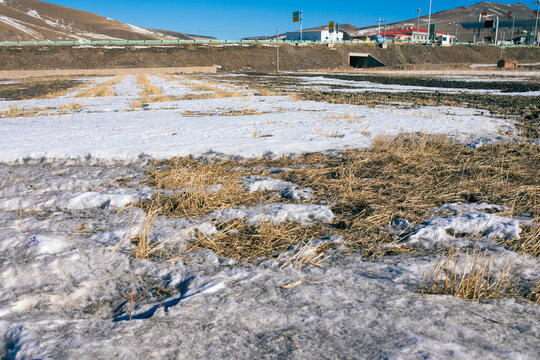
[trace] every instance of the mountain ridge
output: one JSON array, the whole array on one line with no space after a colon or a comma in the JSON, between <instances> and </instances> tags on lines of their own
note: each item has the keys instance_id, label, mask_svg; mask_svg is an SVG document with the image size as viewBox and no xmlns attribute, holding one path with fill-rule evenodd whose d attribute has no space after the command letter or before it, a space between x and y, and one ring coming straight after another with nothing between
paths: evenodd
<instances>
[{"instance_id":1,"label":"mountain ridge","mask_svg":"<svg viewBox=\"0 0 540 360\"><path fill-rule=\"evenodd\" d=\"M125 23L92 13L46 2L37 0L0 0L0 41L42 41L51 40L55 41L68 40L77 41L100 40L164 40L210 38L169 31L148 29Z\"/></svg>"}]
</instances>

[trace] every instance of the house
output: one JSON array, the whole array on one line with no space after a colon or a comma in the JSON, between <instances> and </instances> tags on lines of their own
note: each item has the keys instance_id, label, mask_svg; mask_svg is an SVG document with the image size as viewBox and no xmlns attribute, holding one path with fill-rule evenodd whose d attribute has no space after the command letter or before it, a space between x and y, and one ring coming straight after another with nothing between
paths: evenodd
<instances>
[{"instance_id":1,"label":"house","mask_svg":"<svg viewBox=\"0 0 540 360\"><path fill-rule=\"evenodd\" d=\"M324 29L322 30L307 30L302 32L302 40L309 41L331 42L342 41L344 35L342 31L330 33L328 29ZM300 41L300 34L299 30L294 32L286 32L286 40L296 41Z\"/></svg>"},{"instance_id":2,"label":"house","mask_svg":"<svg viewBox=\"0 0 540 360\"><path fill-rule=\"evenodd\" d=\"M376 40L382 37L386 37L387 40L391 40L395 42L403 41L422 42L426 42L428 39L428 33L427 29L420 29L412 27L400 29L394 30L387 30L385 33L383 32L369 36L372 40ZM444 33L436 30L434 42L440 45L449 45L455 42L455 36Z\"/></svg>"}]
</instances>

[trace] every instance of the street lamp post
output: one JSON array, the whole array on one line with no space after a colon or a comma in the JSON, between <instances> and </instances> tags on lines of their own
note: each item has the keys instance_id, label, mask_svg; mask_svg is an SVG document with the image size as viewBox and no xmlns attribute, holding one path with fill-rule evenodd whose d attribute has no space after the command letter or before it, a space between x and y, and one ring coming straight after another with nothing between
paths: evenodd
<instances>
[{"instance_id":1,"label":"street lamp post","mask_svg":"<svg viewBox=\"0 0 540 360\"><path fill-rule=\"evenodd\" d=\"M430 34L431 18L432 0L430 0L429 10L428 17L428 23L427 34L428 32L427 40L428 38L427 43L429 43L431 39L430 38Z\"/></svg>"},{"instance_id":2,"label":"street lamp post","mask_svg":"<svg viewBox=\"0 0 540 360\"><path fill-rule=\"evenodd\" d=\"M383 41L386 41L386 26L387 20L385 19L383 19L384 23L384 30Z\"/></svg>"},{"instance_id":3,"label":"street lamp post","mask_svg":"<svg viewBox=\"0 0 540 360\"><path fill-rule=\"evenodd\" d=\"M416 11L418 15L417 16L417 39L419 36L419 20L420 14L422 11L422 9L418 8Z\"/></svg>"},{"instance_id":4,"label":"street lamp post","mask_svg":"<svg viewBox=\"0 0 540 360\"><path fill-rule=\"evenodd\" d=\"M540 4L540 0L539 0L534 3L535 4L537 5L536 18L534 31L535 31L534 35L535 35L534 39L534 43L535 47L537 45L538 29L538 23Z\"/></svg>"},{"instance_id":5,"label":"street lamp post","mask_svg":"<svg viewBox=\"0 0 540 360\"><path fill-rule=\"evenodd\" d=\"M510 40L512 43L513 45L514 43L514 38L515 22L516 15L514 12L513 16L512 29L511 33Z\"/></svg>"}]
</instances>

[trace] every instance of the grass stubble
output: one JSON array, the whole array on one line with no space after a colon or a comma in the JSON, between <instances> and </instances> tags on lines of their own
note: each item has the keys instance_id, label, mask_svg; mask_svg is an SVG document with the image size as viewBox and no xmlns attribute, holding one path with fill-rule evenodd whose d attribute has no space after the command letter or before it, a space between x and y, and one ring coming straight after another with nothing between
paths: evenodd
<instances>
[{"instance_id":1,"label":"grass stubble","mask_svg":"<svg viewBox=\"0 0 540 360\"><path fill-rule=\"evenodd\" d=\"M540 188L540 154L538 146L525 141L521 144L495 143L476 149L457 144L448 137L419 134L403 134L397 137L379 136L368 149L341 152L339 157L329 157L320 153L304 154L295 158L260 159L244 161L206 161L189 158L177 158L152 163L147 169L148 183L158 190L153 198L136 204L149 213L150 224L157 215L192 219L204 216L215 210L254 206L278 202L325 204L331 207L336 219L330 224L314 224L310 226L287 222L280 224L264 222L254 226L241 219L217 224L218 233L210 235L196 229L186 249L209 248L219 255L253 263L268 258L278 258L286 251L294 250L290 259L296 266L319 265L333 246L320 246L305 256L301 256L317 239L341 236L349 248L358 251L370 259L414 250L406 246L388 246L399 244L411 233L406 230L399 234L391 230L393 220L403 218L418 225L434 215L429 210L451 202L484 202L505 206L497 215L510 217L526 215L535 219L532 224L524 225L520 240L498 240L502 244L521 254L540 256L540 239L538 225L540 210L538 199ZM420 290L423 294L449 294L476 301L508 295L538 303L538 289L516 289L516 274L508 264L495 271L494 259L474 248L463 254L452 248L441 254L430 273L426 275ZM283 199L274 191L248 193L242 185L242 177L248 175L271 176L313 189L313 197L308 200ZM170 255L146 236L136 240L136 257ZM148 226L142 235L151 232ZM275 168L283 169L276 175Z\"/></svg>"},{"instance_id":2,"label":"grass stubble","mask_svg":"<svg viewBox=\"0 0 540 360\"><path fill-rule=\"evenodd\" d=\"M498 215L511 217L525 215L535 219L530 225L522 225L521 239L503 239L498 242L521 254L540 256L540 239L538 194L540 190L540 155L538 146L527 139L538 139L538 105L524 106L530 99L523 97L511 97L516 104L507 105L502 97L468 94L468 107L486 110L504 117L517 115L520 120L518 126L523 137L520 143L497 143L474 149L457 144L448 137L419 134L403 134L396 137L379 136L368 149L341 152L338 157L329 157L319 153L305 154L294 158L262 159L243 161L206 161L189 158L176 158L151 163L147 168L148 184L156 188L154 198L135 204L146 211L146 217L141 221L139 234L131 240L135 245L134 256L138 258L162 258L173 259L185 257L182 244L176 255L151 236L151 228L158 215L194 219L222 209L254 206L277 202L313 203L330 205L335 217L334 223L305 225L289 222L279 224L263 221L259 224L249 224L243 219L216 224L217 233L209 235L198 229L194 230L186 252L199 248L212 249L218 256L229 257L242 261L257 262L267 258L278 258L291 249L293 254L284 264L320 266L334 244L328 243L311 250L314 240L341 235L348 247L372 259L414 250L406 246L388 246L399 244L411 233L406 229L399 234L391 230L393 220L404 218L414 224L420 224L432 216L430 209L452 202L484 202L506 206ZM519 287L519 276L508 261L503 260L503 266L493 266L500 261L474 247L464 253L452 248L442 251L429 273L425 274L419 289L422 294L449 294L476 301L504 296L510 296L539 303L540 280L530 288ZM283 199L274 191L248 193L242 185L242 175L266 175L295 183L299 186L313 188L313 197L308 200ZM305 91L293 95L294 99L365 105L373 107L403 100L403 94L379 93L324 93ZM195 93L184 96L183 100L208 99L240 96L239 92L226 90L209 83L186 81L182 83ZM407 93L407 97L415 106L424 105L434 106L463 104L462 95L436 93L432 94ZM132 104L134 109L142 108L144 103L176 100L166 96L144 76L138 76L141 97ZM117 78L83 92L83 96L108 96ZM259 95L274 95L280 92L279 88L263 86ZM244 84L249 88L257 90L260 85ZM284 169L276 174L271 169Z\"/></svg>"}]
</instances>

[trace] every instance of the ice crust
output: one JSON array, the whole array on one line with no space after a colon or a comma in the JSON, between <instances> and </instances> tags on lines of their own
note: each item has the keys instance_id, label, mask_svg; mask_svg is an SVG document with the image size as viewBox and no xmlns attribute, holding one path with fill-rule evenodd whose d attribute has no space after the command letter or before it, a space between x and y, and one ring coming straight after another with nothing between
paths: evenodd
<instances>
[{"instance_id":1,"label":"ice crust","mask_svg":"<svg viewBox=\"0 0 540 360\"><path fill-rule=\"evenodd\" d=\"M349 358L361 356L414 359L420 356L466 358L470 357L499 358L501 354L533 360L537 355L538 320L540 311L536 305L504 299L477 304L450 297L421 298L416 292L423 273L428 273L436 258L414 253L371 261L357 253L344 257L349 250L337 239L316 239L302 249L304 255L312 254L320 245L334 242L339 244L321 268L282 266L295 253L294 247L279 257L256 264L241 264L231 259L221 258L208 249L195 250L173 262L137 259L129 255L134 245L128 240L138 234L144 213L135 208L123 212L113 205L100 206L100 200L76 210L65 206L74 194L110 194L120 190L114 179L130 178L129 191L140 196L148 196L143 166L127 164L89 166L59 162L46 165L0 165L0 171L12 180L2 182L0 204L9 199L18 199L29 206L36 194L47 204L37 214L25 208L19 224L19 208L1 208L0 216L1 239L0 246L0 356L10 358L101 358L115 354L119 357L173 357L188 358L239 357L264 357L270 354L307 358L317 357L323 351ZM434 226L446 230L451 222L455 228L469 216L512 228L512 220L490 214L503 209L494 205L454 203L433 210L433 218L424 224L414 225L404 220L394 223L395 229L412 229L409 245L422 249L437 243L438 248L454 244L471 247L475 243L496 255L507 254L518 268L523 267L523 281L534 281L540 274L537 258L520 256L497 245L489 236L493 234L511 236L513 232L482 231L470 238L448 238L446 243L429 235L426 229ZM211 234L217 231L213 223L241 217L255 224L262 219L269 221L332 222L332 209L319 205L287 204L267 204L262 207L227 209L200 219L178 219L157 217L149 239L159 239L164 247L189 243L193 228ZM136 296L131 322L129 296L132 285ZM422 244L414 241L416 229L424 229ZM479 228L472 220L463 231L474 233ZM152 294L148 289L170 289L161 295ZM495 319L505 325L495 326L484 318ZM510 334L515 338L512 342L499 341ZM21 192L21 186L29 183L34 185ZM19 238L19 226L24 237Z\"/></svg>"}]
</instances>

